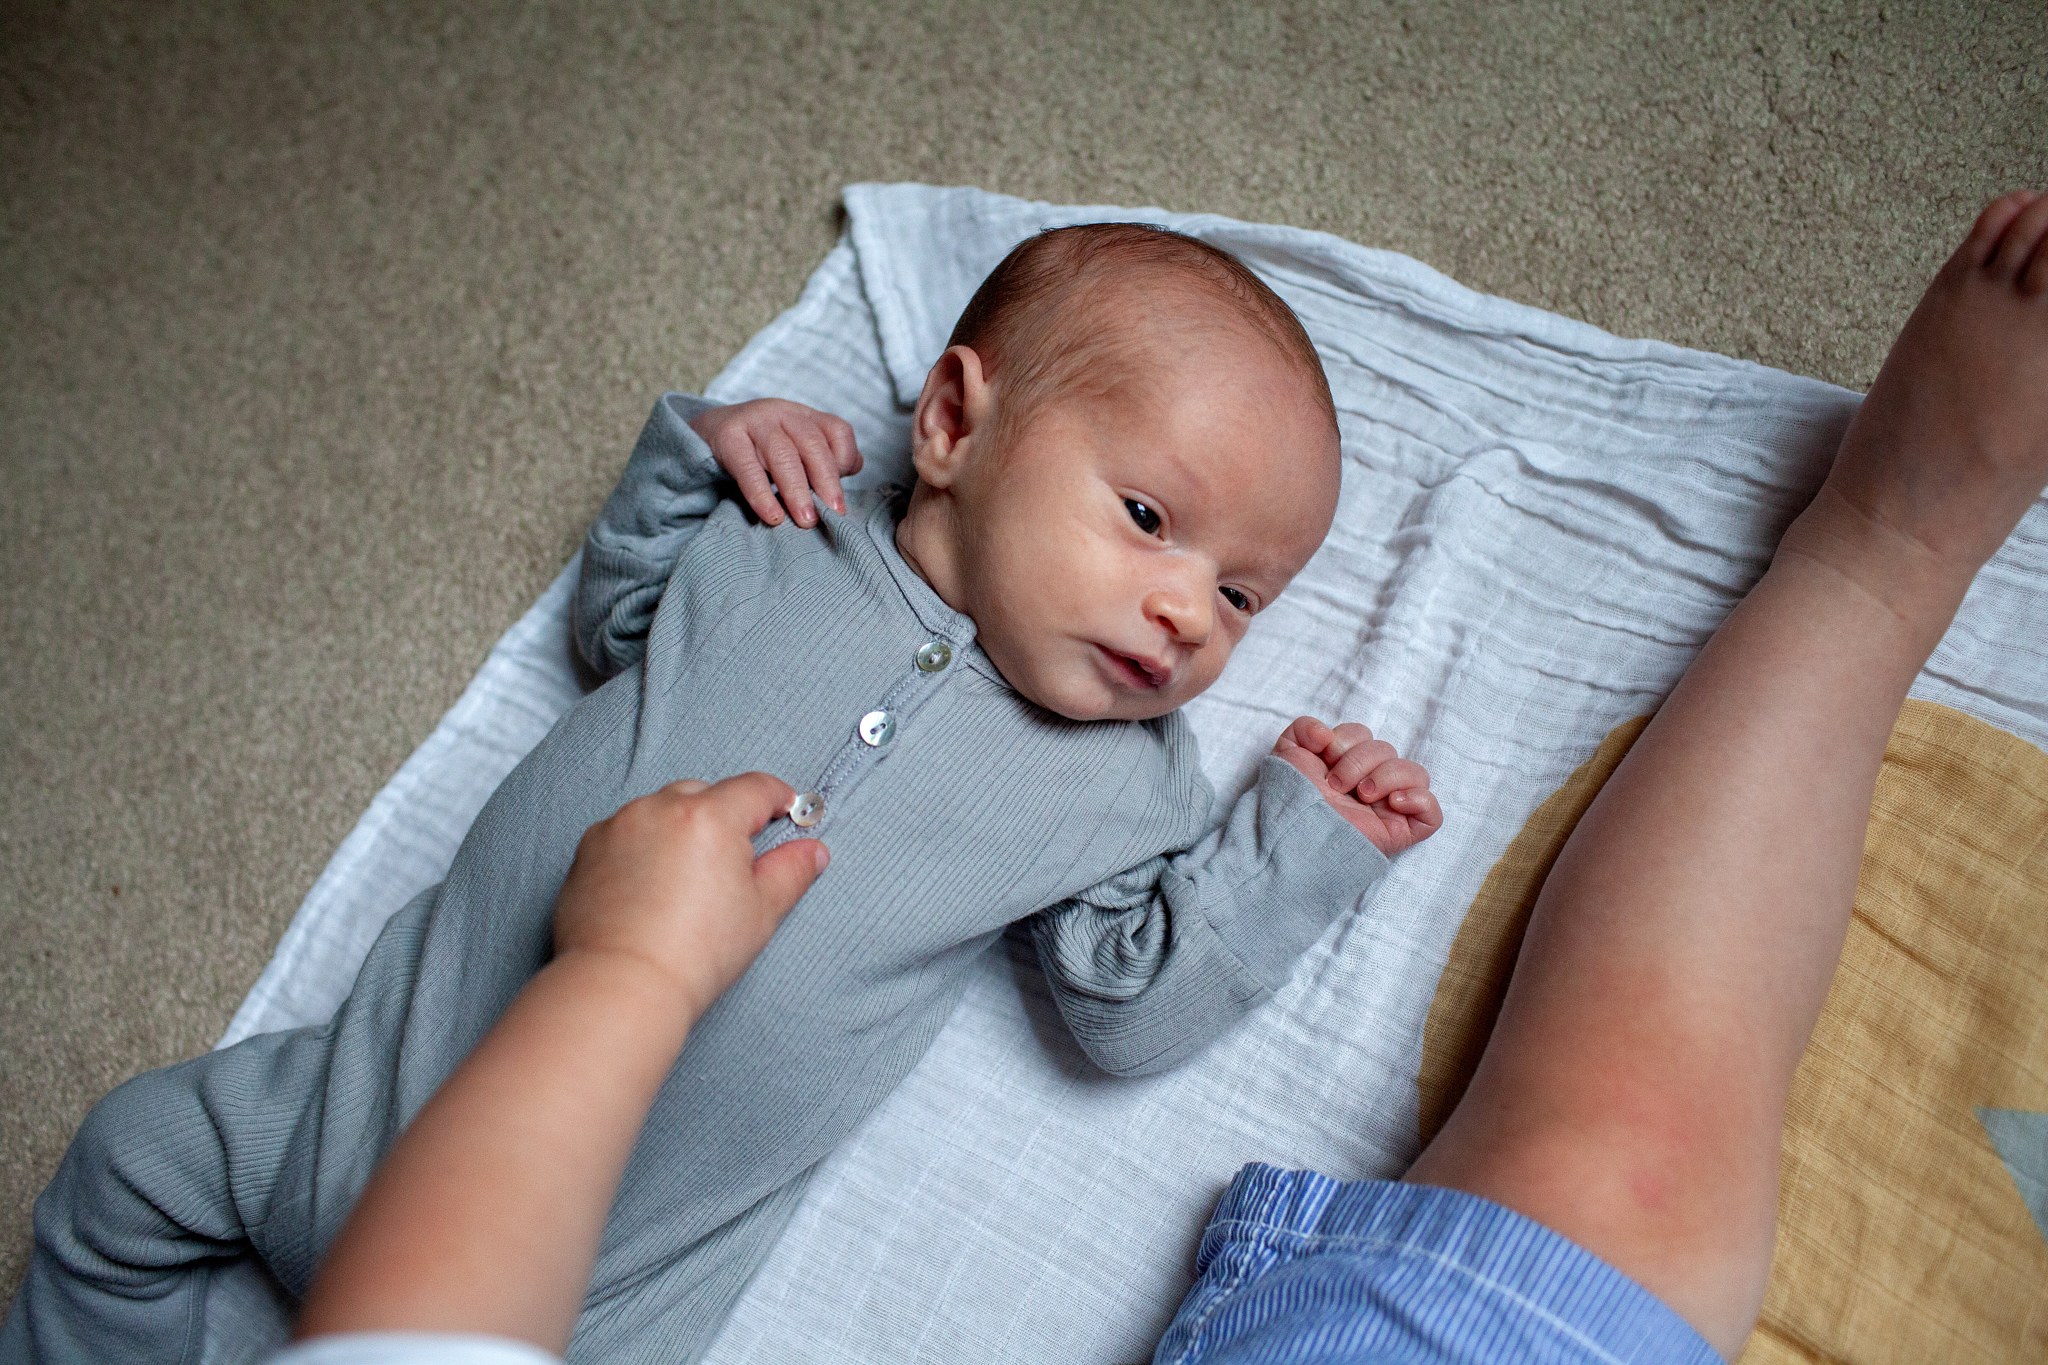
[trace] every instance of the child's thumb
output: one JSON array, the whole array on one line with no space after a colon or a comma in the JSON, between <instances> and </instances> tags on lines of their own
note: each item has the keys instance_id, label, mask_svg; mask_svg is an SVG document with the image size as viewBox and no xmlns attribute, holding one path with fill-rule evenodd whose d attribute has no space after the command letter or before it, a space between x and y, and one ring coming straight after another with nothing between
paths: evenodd
<instances>
[{"instance_id":1,"label":"child's thumb","mask_svg":"<svg viewBox=\"0 0 2048 1365\"><path fill-rule=\"evenodd\" d=\"M755 882L778 923L794 906L829 863L829 854L824 844L816 839L799 839L783 844L756 859L754 863Z\"/></svg>"}]
</instances>

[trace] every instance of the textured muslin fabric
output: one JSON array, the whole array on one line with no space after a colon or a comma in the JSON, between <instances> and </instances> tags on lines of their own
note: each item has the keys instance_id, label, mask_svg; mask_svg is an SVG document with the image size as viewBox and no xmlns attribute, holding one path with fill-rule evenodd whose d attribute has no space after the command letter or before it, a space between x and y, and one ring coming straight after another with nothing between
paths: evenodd
<instances>
[{"instance_id":1,"label":"textured muslin fabric","mask_svg":"<svg viewBox=\"0 0 2048 1365\"><path fill-rule=\"evenodd\" d=\"M1303 710L1361 720L1430 768L1447 826L1392 869L1368 918L1343 921L1319 941L1286 989L1204 1056L1165 1076L1122 1081L1094 1074L1064 1037L1032 955L984 958L932 1049L896 1092L817 1169L774 1251L742 1295L708 1358L713 1361L1126 1362L1148 1357L1189 1283L1199 1233L1235 1169L1257 1159L1355 1178L1397 1174L1415 1153L1422 1030L1452 941L1488 872L1529 817L1616 726L1651 711L1766 562L1782 525L1804 503L1858 400L1850 391L1740 361L1635 339L1468 290L1411 259L1300 230L1148 209L1045 205L966 189L856 184L845 193L850 228L789 311L756 337L706 390L716 400L787 396L847 417L869 462L856 485L901 478L908 450L908 404L980 275L1022 236L1056 223L1132 218L1175 226L1238 253L1297 310L1322 355L1340 411L1345 464L1342 504L1328 543L1283 597L1259 616L1218 685L1187 709L1211 780L1226 795L1242 787L1279 727ZM382 792L314 888L223 1041L328 1018L391 907L443 876L463 832L499 780L578 694L567 625L575 563L506 636L442 725ZM2048 744L2048 507L2036 506L1977 582L1914 692L2038 745ZM209 1298L208 1359L242 1361L264 1343L260 1284Z\"/></svg>"},{"instance_id":2,"label":"textured muslin fabric","mask_svg":"<svg viewBox=\"0 0 2048 1365\"><path fill-rule=\"evenodd\" d=\"M1485 1198L1454 1190L1381 1181L1340 1183L1318 1173L1281 1170L1254 1162L1236 1176L1201 1237L1196 1282L1159 1344L1154 1365L1495 1365L1720 1365L1720 1355L1675 1312L1620 1271L1548 1228Z\"/></svg>"},{"instance_id":3,"label":"textured muslin fabric","mask_svg":"<svg viewBox=\"0 0 2048 1365\"><path fill-rule=\"evenodd\" d=\"M804 827L778 819L756 836L759 851L806 833L828 841L834 861L743 976L696 1023L648 1118L614 1201L570 1358L697 1359L773 1241L811 1170L916 1064L984 955L1008 925L1028 919L1068 1022L1102 1068L1136 1075L1183 1061L1285 983L1295 958L1381 878L1389 861L1285 761L1271 757L1217 830L1193 732L1178 711L1149 721L1075 722L1042 710L1013 691L976 644L975 622L944 604L894 547L901 498L862 492L814 528L763 525L719 492L724 474L687 421L704 403L675 394L658 401L586 548L577 605L593 658L617 676L574 706L492 794L440 885L419 894L381 933L336 1020L245 1042L129 1081L96 1106L35 1209L36 1245L0 1354L51 1361L193 1359L207 1281L220 1261L253 1251L285 1289L300 1294L382 1152L547 957L554 899L585 829L627 801L676 780L769 770L823 803ZM896 717L892 742L871 744L859 722L878 708Z\"/></svg>"},{"instance_id":4,"label":"textured muslin fabric","mask_svg":"<svg viewBox=\"0 0 2048 1365\"><path fill-rule=\"evenodd\" d=\"M367 1332L332 1335L297 1344L265 1359L265 1365L560 1365L560 1358L528 1343L497 1337L451 1333Z\"/></svg>"}]
</instances>

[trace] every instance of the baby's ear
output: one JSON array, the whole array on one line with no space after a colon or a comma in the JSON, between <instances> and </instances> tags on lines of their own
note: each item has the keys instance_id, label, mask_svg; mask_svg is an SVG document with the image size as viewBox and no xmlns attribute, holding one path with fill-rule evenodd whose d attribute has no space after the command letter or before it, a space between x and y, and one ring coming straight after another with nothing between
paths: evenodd
<instances>
[{"instance_id":1,"label":"baby's ear","mask_svg":"<svg viewBox=\"0 0 2048 1365\"><path fill-rule=\"evenodd\" d=\"M994 426L994 392L985 375L979 355L967 345L951 346L930 369L913 415L913 459L920 481L942 489L949 486Z\"/></svg>"}]
</instances>

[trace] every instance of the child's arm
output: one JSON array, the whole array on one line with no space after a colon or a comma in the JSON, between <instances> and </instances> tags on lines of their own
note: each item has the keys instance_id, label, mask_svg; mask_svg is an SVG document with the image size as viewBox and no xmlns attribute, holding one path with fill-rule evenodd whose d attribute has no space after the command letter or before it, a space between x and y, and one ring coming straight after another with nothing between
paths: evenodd
<instances>
[{"instance_id":1,"label":"child's arm","mask_svg":"<svg viewBox=\"0 0 2048 1365\"><path fill-rule=\"evenodd\" d=\"M821 842L795 839L755 859L748 838L788 805L792 790L766 774L752 773L718 783L682 782L630 803L586 832L555 907L556 954L416 1117L380 1166L322 1265L296 1327L299 1338L349 1331L443 1331L518 1338L561 1353L579 1313L611 1199L648 1110L696 1018L744 971L827 861Z\"/></svg>"},{"instance_id":2,"label":"child's arm","mask_svg":"<svg viewBox=\"0 0 2048 1365\"><path fill-rule=\"evenodd\" d=\"M1098 1066L1117 1074L1146 1074L1178 1065L1286 983L1296 960L1337 916L1357 904L1387 872L1390 856L1433 834L1443 820L1424 773L1358 726L1327 727L1304 717L1291 725L1223 826L1183 853L1153 859L1032 918L1029 927L1057 1004L1070 1029Z\"/></svg>"},{"instance_id":3,"label":"child's arm","mask_svg":"<svg viewBox=\"0 0 2048 1365\"><path fill-rule=\"evenodd\" d=\"M588 535L572 615L578 651L600 676L610 677L641 659L654 614L680 555L722 499L721 484L734 483L759 518L773 526L784 518L771 477L800 526L816 524L812 489L837 511L845 508L838 477L856 472L862 463L850 427L840 419L784 400L764 399L725 407L673 392L656 403L618 483Z\"/></svg>"}]
</instances>

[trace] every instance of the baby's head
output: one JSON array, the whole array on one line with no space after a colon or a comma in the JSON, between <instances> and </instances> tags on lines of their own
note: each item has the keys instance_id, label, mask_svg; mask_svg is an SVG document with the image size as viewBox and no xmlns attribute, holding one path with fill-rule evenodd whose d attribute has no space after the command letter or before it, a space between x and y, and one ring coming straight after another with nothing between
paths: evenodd
<instances>
[{"instance_id":1,"label":"baby's head","mask_svg":"<svg viewBox=\"0 0 2048 1365\"><path fill-rule=\"evenodd\" d=\"M1074 719L1142 719L1166 714L1212 684L1254 614L1269 605L1320 545L1334 515L1339 483L1338 437L1331 394L1311 342L1288 307L1231 255L1184 236L1133 224L1102 224L1051 230L1018 246L980 287L927 380L914 415L913 454L919 481L897 543L945 601L975 619L979 644L1015 689L1043 707Z\"/></svg>"}]
</instances>

